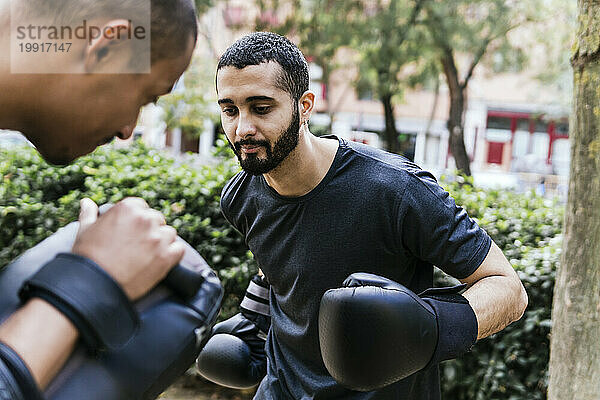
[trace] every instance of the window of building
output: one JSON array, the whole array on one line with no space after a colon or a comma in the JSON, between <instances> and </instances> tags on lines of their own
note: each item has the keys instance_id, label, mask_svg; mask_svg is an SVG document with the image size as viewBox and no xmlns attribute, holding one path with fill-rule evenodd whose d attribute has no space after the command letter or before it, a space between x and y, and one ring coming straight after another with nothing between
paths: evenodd
<instances>
[{"instance_id":1,"label":"window of building","mask_svg":"<svg viewBox=\"0 0 600 400\"><path fill-rule=\"evenodd\" d=\"M492 116L488 116L487 124L487 128L492 129L497 129L510 130L511 128L511 118Z\"/></svg>"},{"instance_id":2,"label":"window of building","mask_svg":"<svg viewBox=\"0 0 600 400\"><path fill-rule=\"evenodd\" d=\"M547 133L548 131L548 122L540 119L539 119L535 121L534 130L536 132L542 132Z\"/></svg>"},{"instance_id":3,"label":"window of building","mask_svg":"<svg viewBox=\"0 0 600 400\"><path fill-rule=\"evenodd\" d=\"M518 120L517 118L516 130L518 131L522 131L529 132L530 130L530 121L529 119L519 118Z\"/></svg>"},{"instance_id":4,"label":"window of building","mask_svg":"<svg viewBox=\"0 0 600 400\"><path fill-rule=\"evenodd\" d=\"M555 126L555 133L559 136L568 136L569 132L569 129L568 122L557 122Z\"/></svg>"},{"instance_id":5,"label":"window of building","mask_svg":"<svg viewBox=\"0 0 600 400\"><path fill-rule=\"evenodd\" d=\"M309 75L311 78L309 86L309 89L314 92L317 99L326 100L327 98L327 85L322 82L323 72L322 67L317 64L309 57L308 59L309 63Z\"/></svg>"},{"instance_id":6,"label":"window of building","mask_svg":"<svg viewBox=\"0 0 600 400\"><path fill-rule=\"evenodd\" d=\"M359 86L357 91L357 95L359 100L370 101L374 100L374 95L372 90L367 88L362 88Z\"/></svg>"},{"instance_id":7,"label":"window of building","mask_svg":"<svg viewBox=\"0 0 600 400\"><path fill-rule=\"evenodd\" d=\"M325 99L325 94L323 90L324 85L319 82L311 81L309 85L309 90L310 90L315 94L315 98L318 99Z\"/></svg>"}]
</instances>

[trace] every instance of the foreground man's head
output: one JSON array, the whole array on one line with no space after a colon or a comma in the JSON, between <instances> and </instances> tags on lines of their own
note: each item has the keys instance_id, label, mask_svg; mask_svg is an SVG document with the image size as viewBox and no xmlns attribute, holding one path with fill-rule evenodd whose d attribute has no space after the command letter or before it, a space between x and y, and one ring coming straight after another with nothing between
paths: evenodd
<instances>
[{"instance_id":1,"label":"foreground man's head","mask_svg":"<svg viewBox=\"0 0 600 400\"><path fill-rule=\"evenodd\" d=\"M22 0L17 3L5 0L0 2L4 16L10 15L12 25L7 23L0 33L3 55L0 59L0 83L4 89L0 97L0 128L19 130L32 142L47 161L57 164L65 164L116 137L127 138L132 134L141 106L154 101L160 96L168 93L189 64L196 41L197 23L193 0L66 0L49 2L44 0ZM35 48L22 46L26 41L39 44ZM57 46L40 46L44 41Z\"/></svg>"}]
</instances>

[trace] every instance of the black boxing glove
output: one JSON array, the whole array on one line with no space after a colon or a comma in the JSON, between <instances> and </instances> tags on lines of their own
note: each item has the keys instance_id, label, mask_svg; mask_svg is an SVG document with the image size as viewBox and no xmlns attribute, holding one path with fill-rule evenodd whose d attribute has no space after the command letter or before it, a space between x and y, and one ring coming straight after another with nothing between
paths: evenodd
<instances>
[{"instance_id":1,"label":"black boxing glove","mask_svg":"<svg viewBox=\"0 0 600 400\"><path fill-rule=\"evenodd\" d=\"M252 279L240 307L242 312L214 326L211 337L204 347L197 360L196 365L201 376L213 382L223 386L240 389L255 387L266 374L267 362L265 350L266 335L270 326L269 295L269 285L263 277L255 275Z\"/></svg>"},{"instance_id":2,"label":"black boxing glove","mask_svg":"<svg viewBox=\"0 0 600 400\"><path fill-rule=\"evenodd\" d=\"M375 390L396 382L420 370L427 368L444 360L456 357L469 350L476 341L478 329L476 317L467 300L458 293L465 285L449 288L427 289L420 297L399 283L369 273L354 273L345 280L342 288L328 290L322 297L319 313L319 334L320 348L325 366L334 379L350 389L362 391Z\"/></svg>"}]
</instances>

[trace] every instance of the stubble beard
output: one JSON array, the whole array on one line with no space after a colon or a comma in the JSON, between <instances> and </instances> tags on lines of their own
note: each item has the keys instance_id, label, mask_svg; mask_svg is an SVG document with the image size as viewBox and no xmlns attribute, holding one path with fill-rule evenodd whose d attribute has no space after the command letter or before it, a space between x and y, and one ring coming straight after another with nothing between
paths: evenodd
<instances>
[{"instance_id":1,"label":"stubble beard","mask_svg":"<svg viewBox=\"0 0 600 400\"><path fill-rule=\"evenodd\" d=\"M272 147L268 141L264 140L244 139L230 145L236 155L243 170L249 174L256 176L267 173L279 166L298 145L300 125L298 108L294 107L293 116L291 123L285 131L281 134ZM266 154L266 158L259 158L257 154L245 154L245 158L242 158L242 154L241 147L244 145L261 146L265 149Z\"/></svg>"}]
</instances>

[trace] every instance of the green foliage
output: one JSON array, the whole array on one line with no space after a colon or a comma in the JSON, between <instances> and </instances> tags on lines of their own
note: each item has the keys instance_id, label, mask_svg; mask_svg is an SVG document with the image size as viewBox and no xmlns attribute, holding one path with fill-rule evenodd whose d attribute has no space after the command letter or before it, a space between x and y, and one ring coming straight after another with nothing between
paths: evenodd
<instances>
[{"instance_id":1,"label":"green foliage","mask_svg":"<svg viewBox=\"0 0 600 400\"><path fill-rule=\"evenodd\" d=\"M335 71L343 66L336 57L338 50L349 45L355 32L349 21L348 7L345 1L333 0L255 0L258 11L257 18L247 27L255 31L271 31L288 37L296 43L309 62L313 63L320 67L322 72L320 77L311 76L329 87L331 76ZM327 112L333 114L335 110L333 105L327 102ZM278 16L270 19L264 16Z\"/></svg>"},{"instance_id":2,"label":"green foliage","mask_svg":"<svg viewBox=\"0 0 600 400\"><path fill-rule=\"evenodd\" d=\"M354 34L344 2L337 0L311 0L300 2L292 2L293 11L287 21L291 31L298 37L298 46L306 56L322 68L322 74L321 81L328 85L332 73L340 67L335 56L339 49L350 44L351 39Z\"/></svg>"},{"instance_id":3,"label":"green foliage","mask_svg":"<svg viewBox=\"0 0 600 400\"><path fill-rule=\"evenodd\" d=\"M420 14L424 1L420 0L412 1L402 0L380 1L367 1L345 0L346 5L354 10L350 13L350 21L353 31L351 47L358 52L359 60L359 73L355 84L360 91L370 90L376 98L391 97L401 98L403 91L407 88L408 77L415 77L424 72L426 64L421 62L424 54L422 32L418 30L415 21ZM408 65L412 69L411 73L406 71Z\"/></svg>"},{"instance_id":4,"label":"green foliage","mask_svg":"<svg viewBox=\"0 0 600 400\"><path fill-rule=\"evenodd\" d=\"M200 16L204 14L207 10L214 6L215 0L195 0L195 4L197 13Z\"/></svg>"},{"instance_id":5,"label":"green foliage","mask_svg":"<svg viewBox=\"0 0 600 400\"><path fill-rule=\"evenodd\" d=\"M532 34L526 36L527 42L523 44L533 53L536 49L543 48L535 57L534 71L537 71L537 78L546 86L556 89L559 94L554 100L570 110L573 90L573 72L570 61L574 49L575 35L577 28L577 3L560 0L545 0L545 7L539 11L544 11L541 17L541 22L535 25Z\"/></svg>"},{"instance_id":6,"label":"green foliage","mask_svg":"<svg viewBox=\"0 0 600 400\"><path fill-rule=\"evenodd\" d=\"M416 21L422 13L422 9L426 0L379 0L375 1L359 0L344 0L339 2L344 8L348 9L348 25L350 29L350 46L357 54L358 72L354 84L358 93L368 93L381 102L385 116L385 131L381 133L387 150L393 152L401 152L398 140L393 105L401 101L405 90L412 87L423 84L438 74L436 64L431 61L428 48L423 46L425 31Z\"/></svg>"},{"instance_id":7,"label":"green foliage","mask_svg":"<svg viewBox=\"0 0 600 400\"><path fill-rule=\"evenodd\" d=\"M319 137L322 136L331 134L331 131L330 126L326 125L321 125L311 124L310 126L310 130L312 134Z\"/></svg>"},{"instance_id":8,"label":"green foliage","mask_svg":"<svg viewBox=\"0 0 600 400\"><path fill-rule=\"evenodd\" d=\"M219 151L224 157L219 163L204 167L181 165L159 152L140 146L119 150L101 149L66 168L55 168L44 163L33 149L0 150L0 266L4 265L23 251L33 246L60 227L76 219L81 197L89 197L98 203L115 202L127 196L144 197L152 207L161 211L184 239L194 246L218 273L226 290L226 296L222 316L227 317L236 312L250 277L256 272L257 267L242 238L225 220L219 210L220 193L226 181L238 171L237 163L231 154L226 141L221 139ZM504 252L518 273L529 295L529 305L522 319L501 332L479 342L469 354L441 365L443 398L455 400L486 400L491 399L534 400L546 398L551 305L556 270L560 257L563 208L561 204L536 196L533 192L524 195L502 190L484 190L474 187L471 180L460 178L442 182L456 200L491 236ZM442 286L444 277L438 276L437 284Z\"/></svg>"},{"instance_id":9,"label":"green foliage","mask_svg":"<svg viewBox=\"0 0 600 400\"><path fill-rule=\"evenodd\" d=\"M563 206L556 202L538 197L534 193L518 194L504 190L482 190L472 186L472 182L461 177L456 181L447 183L447 188L456 200L490 235L514 266L525 287L529 297L529 305L523 317L500 332L477 343L472 352L458 359L443 363L440 368L442 379L443 398L457 400L484 400L493 399L530 400L545 399L548 382L549 341L553 289L561 252L563 213Z\"/></svg>"},{"instance_id":10,"label":"green foliage","mask_svg":"<svg viewBox=\"0 0 600 400\"><path fill-rule=\"evenodd\" d=\"M520 47L509 41L507 34L512 30L535 18L539 12L535 5L539 5L539 1L521 3L508 0L427 0L424 6L426 12L425 17L422 21L429 30L434 46L438 48L441 57L448 50L456 54L468 55L472 62L478 63L486 53L502 51L503 55Z\"/></svg>"},{"instance_id":11,"label":"green foliage","mask_svg":"<svg viewBox=\"0 0 600 400\"><path fill-rule=\"evenodd\" d=\"M429 32L428 47L434 49L433 54L445 76L450 104L447 128L451 132L449 145L458 169L470 176L470 162L466 152L463 135L465 110L467 109L469 83L477 67L486 61L492 61L494 73L507 68L515 70L524 65L526 52L509 40L509 32L535 18L540 0L521 2L515 2L511 0L427 0L424 4L425 13L423 19L419 21Z\"/></svg>"},{"instance_id":12,"label":"green foliage","mask_svg":"<svg viewBox=\"0 0 600 400\"><path fill-rule=\"evenodd\" d=\"M129 196L138 196L144 198L150 206L162 212L170 225L176 228L180 236L196 248L212 267L218 271L228 295L224 305L224 314L229 315L236 311L250 276L256 272L257 268L241 237L222 216L219 206L220 194L225 183L238 171L237 162L230 158L209 167L199 167L188 165L179 165L163 154L140 145L121 150L99 149L92 155L81 158L73 165L63 168L52 167L42 161L33 149L0 150L0 176L3 180L0 186L0 266L4 266L11 260L61 227L77 219L80 199L87 196L99 204L118 201Z\"/></svg>"},{"instance_id":13,"label":"green foliage","mask_svg":"<svg viewBox=\"0 0 600 400\"><path fill-rule=\"evenodd\" d=\"M172 130L179 127L183 134L191 138L197 138L203 133L207 118L218 123L218 113L216 107L216 96L214 86L214 73L217 65L196 52L188 69L171 95L161 97L157 104L163 109L167 129Z\"/></svg>"}]
</instances>

